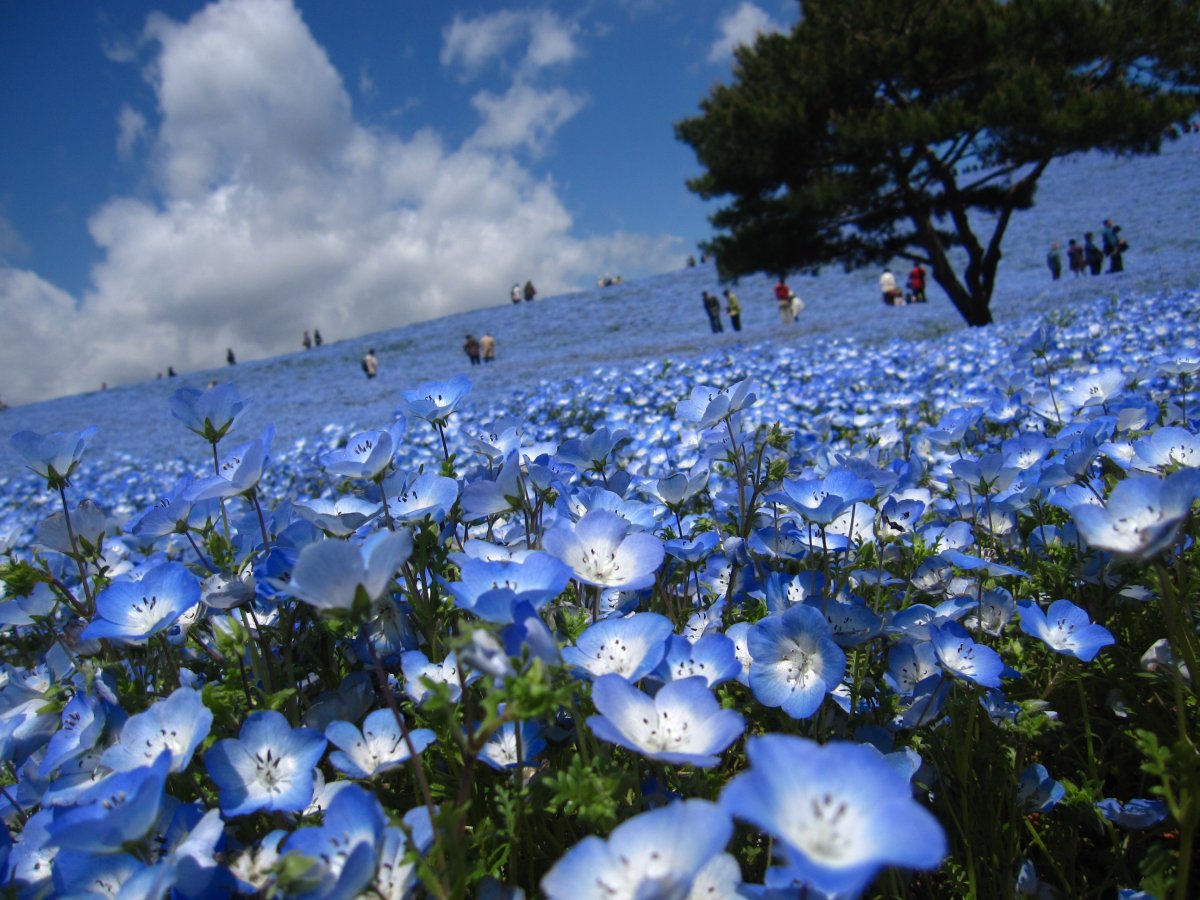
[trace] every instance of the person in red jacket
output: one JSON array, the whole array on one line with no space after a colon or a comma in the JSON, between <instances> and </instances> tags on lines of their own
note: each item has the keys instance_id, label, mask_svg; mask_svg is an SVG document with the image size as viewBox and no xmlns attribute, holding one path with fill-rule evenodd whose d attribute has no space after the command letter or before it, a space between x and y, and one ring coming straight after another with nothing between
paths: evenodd
<instances>
[{"instance_id":1,"label":"person in red jacket","mask_svg":"<svg viewBox=\"0 0 1200 900\"><path fill-rule=\"evenodd\" d=\"M921 303L926 302L925 290L926 282L926 271L920 263L916 262L909 274L907 284L909 291L908 303Z\"/></svg>"}]
</instances>

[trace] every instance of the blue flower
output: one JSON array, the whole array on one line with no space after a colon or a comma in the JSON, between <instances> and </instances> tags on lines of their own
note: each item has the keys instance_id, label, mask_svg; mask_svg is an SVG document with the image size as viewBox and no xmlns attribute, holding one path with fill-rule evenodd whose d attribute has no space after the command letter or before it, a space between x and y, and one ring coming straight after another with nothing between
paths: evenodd
<instances>
[{"instance_id":1,"label":"blue flower","mask_svg":"<svg viewBox=\"0 0 1200 900\"><path fill-rule=\"evenodd\" d=\"M955 676L975 683L981 686L995 688L1000 686L1000 678L1005 666L998 653L989 647L975 642L958 622L948 621L940 625L930 624L931 642L938 660L946 671Z\"/></svg>"},{"instance_id":2,"label":"blue flower","mask_svg":"<svg viewBox=\"0 0 1200 900\"><path fill-rule=\"evenodd\" d=\"M103 731L106 721L104 705L92 695L80 692L75 694L63 709L61 719L62 727L51 738L39 767L39 773L47 777L55 770L81 756L93 747Z\"/></svg>"},{"instance_id":3,"label":"blue flower","mask_svg":"<svg viewBox=\"0 0 1200 900\"><path fill-rule=\"evenodd\" d=\"M1091 623L1086 612L1067 599L1058 599L1045 612L1033 601L1023 601L1018 604L1021 615L1019 624L1022 631L1041 640L1057 653L1074 657L1084 662L1090 662L1102 648L1116 643L1113 635L1103 626Z\"/></svg>"},{"instance_id":4,"label":"blue flower","mask_svg":"<svg viewBox=\"0 0 1200 900\"><path fill-rule=\"evenodd\" d=\"M1174 540L1200 489L1200 470L1185 469L1165 478L1149 475L1133 475L1118 483L1113 489L1103 507L1085 503L1072 506L1069 511L1080 534L1090 546L1125 556L1148 558L1167 548Z\"/></svg>"},{"instance_id":5,"label":"blue flower","mask_svg":"<svg viewBox=\"0 0 1200 900\"><path fill-rule=\"evenodd\" d=\"M629 522L613 512L599 509L590 511L573 525L562 521L546 533L543 539L543 547L571 567L579 580L590 585L635 590L651 586L664 557L663 543L660 539L646 532L629 533Z\"/></svg>"},{"instance_id":6,"label":"blue flower","mask_svg":"<svg viewBox=\"0 0 1200 900\"><path fill-rule=\"evenodd\" d=\"M1065 788L1061 783L1050 776L1045 766L1039 763L1027 767L1021 772L1018 785L1017 800L1020 807L1028 812L1044 813L1056 806L1065 795Z\"/></svg>"},{"instance_id":7,"label":"blue flower","mask_svg":"<svg viewBox=\"0 0 1200 900\"><path fill-rule=\"evenodd\" d=\"M163 752L151 765L109 775L81 792L71 807L56 810L48 829L50 835L60 848L88 852L111 853L144 837L158 819L170 762L170 753Z\"/></svg>"},{"instance_id":8,"label":"blue flower","mask_svg":"<svg viewBox=\"0 0 1200 900\"><path fill-rule=\"evenodd\" d=\"M741 673L742 665L738 659L734 642L724 633L713 631L701 635L694 643L681 635L673 634L669 636L665 657L654 674L666 681L677 680L698 676L702 677L710 688L736 677Z\"/></svg>"},{"instance_id":9,"label":"blue flower","mask_svg":"<svg viewBox=\"0 0 1200 900\"><path fill-rule=\"evenodd\" d=\"M388 820L375 796L357 785L348 785L336 794L325 809L321 826L301 828L288 837L282 848L283 857L296 854L309 858L313 863L302 875L304 890L290 890L287 895L306 900L321 898L351 898L359 896L375 879L379 846Z\"/></svg>"},{"instance_id":10,"label":"blue flower","mask_svg":"<svg viewBox=\"0 0 1200 900\"><path fill-rule=\"evenodd\" d=\"M413 701L419 704L424 703L432 691L422 682L426 679L432 682L445 685L448 689L451 702L456 702L461 698L462 686L459 676L459 665L454 653L450 652L441 663L432 663L422 651L414 650L401 653L401 667L404 680L404 691ZM472 672L464 681L469 684L478 678L478 673Z\"/></svg>"},{"instance_id":11,"label":"blue flower","mask_svg":"<svg viewBox=\"0 0 1200 900\"><path fill-rule=\"evenodd\" d=\"M454 504L458 497L458 483L453 479L430 471L413 477L406 473L398 473L383 483L383 488L387 511L395 521L404 523L417 522L428 517L435 522L441 522Z\"/></svg>"},{"instance_id":12,"label":"blue flower","mask_svg":"<svg viewBox=\"0 0 1200 900\"><path fill-rule=\"evenodd\" d=\"M171 772L181 772L187 769L196 748L208 735L214 714L203 704L200 693L190 687L180 687L167 698L157 701L146 711L133 715L125 722L117 742L104 750L100 763L116 771L125 771L148 764L164 752L169 754Z\"/></svg>"},{"instance_id":13,"label":"blue flower","mask_svg":"<svg viewBox=\"0 0 1200 900\"><path fill-rule=\"evenodd\" d=\"M909 782L873 747L838 741L822 746L803 738L773 734L751 738L746 742L750 768L733 779L722 792L719 803L733 815L756 826L773 838L791 878L817 890L853 896L866 887L880 869L889 865L929 870L938 866L948 850L943 829L931 813L914 800Z\"/></svg>"},{"instance_id":14,"label":"blue flower","mask_svg":"<svg viewBox=\"0 0 1200 900\"><path fill-rule=\"evenodd\" d=\"M1164 801L1142 798L1136 798L1123 803L1114 798L1106 798L1096 803L1097 807L1106 819L1123 828L1132 829L1142 829L1151 827L1166 819L1168 811Z\"/></svg>"},{"instance_id":15,"label":"blue flower","mask_svg":"<svg viewBox=\"0 0 1200 900\"><path fill-rule=\"evenodd\" d=\"M232 384L216 384L203 391L189 387L179 388L170 399L169 404L172 415L184 423L187 428L213 444L219 442L230 429L246 405Z\"/></svg>"},{"instance_id":16,"label":"blue flower","mask_svg":"<svg viewBox=\"0 0 1200 900\"><path fill-rule=\"evenodd\" d=\"M433 424L444 424L470 390L472 382L465 376L460 374L448 380L425 382L415 389L402 392L402 399L398 412L413 418L423 419Z\"/></svg>"},{"instance_id":17,"label":"blue flower","mask_svg":"<svg viewBox=\"0 0 1200 900\"><path fill-rule=\"evenodd\" d=\"M348 777L356 779L369 779L404 764L410 757L408 746L391 709L383 708L368 714L364 720L361 730L350 722L338 720L330 723L325 729L326 739L339 749L330 753L329 762ZM409 734L414 749L418 754L435 739L434 731L428 729L410 729Z\"/></svg>"},{"instance_id":18,"label":"blue flower","mask_svg":"<svg viewBox=\"0 0 1200 900\"><path fill-rule=\"evenodd\" d=\"M493 769L499 771L508 771L514 769L519 765L526 766L533 765L535 757L545 749L546 743L537 724L532 722L505 722L486 741L480 752L479 759ZM518 747L518 734L520 738Z\"/></svg>"},{"instance_id":19,"label":"blue flower","mask_svg":"<svg viewBox=\"0 0 1200 900\"><path fill-rule=\"evenodd\" d=\"M474 614L487 621L502 624L512 623L512 611L517 603L525 602L538 611L561 593L572 577L572 570L559 559L544 552L532 551L520 561L494 561L471 558L462 561L459 581L445 584L455 598L457 606Z\"/></svg>"},{"instance_id":20,"label":"blue flower","mask_svg":"<svg viewBox=\"0 0 1200 900\"><path fill-rule=\"evenodd\" d=\"M269 426L262 436L246 443L227 453L214 475L198 480L184 496L191 501L232 497L249 493L256 488L268 459L274 436L274 426Z\"/></svg>"},{"instance_id":21,"label":"blue flower","mask_svg":"<svg viewBox=\"0 0 1200 900\"><path fill-rule=\"evenodd\" d=\"M837 686L845 673L846 657L833 638L830 625L817 609L804 605L796 605L779 614L767 616L751 626L747 634L747 647L752 660L749 671L750 688L759 702L769 707L780 707L795 719L807 718L816 712L826 694Z\"/></svg>"},{"instance_id":22,"label":"blue flower","mask_svg":"<svg viewBox=\"0 0 1200 900\"><path fill-rule=\"evenodd\" d=\"M348 440L345 446L323 452L318 455L318 463L330 474L349 478L374 479L386 470L391 463L407 424L403 419L399 419L389 429L359 433Z\"/></svg>"},{"instance_id":23,"label":"blue flower","mask_svg":"<svg viewBox=\"0 0 1200 900\"><path fill-rule=\"evenodd\" d=\"M613 618L601 620L588 627L578 638L575 646L563 648L562 659L580 674L593 677L614 673L634 683L652 672L665 656L667 638L674 631L670 621L657 613L638 613L626 618Z\"/></svg>"},{"instance_id":24,"label":"blue flower","mask_svg":"<svg viewBox=\"0 0 1200 900\"><path fill-rule=\"evenodd\" d=\"M167 562L147 569L140 581L117 580L96 597L96 616L81 634L82 639L105 638L142 642L171 625L200 599L200 583L181 563Z\"/></svg>"},{"instance_id":25,"label":"blue flower","mask_svg":"<svg viewBox=\"0 0 1200 900\"><path fill-rule=\"evenodd\" d=\"M595 735L601 739L624 747L651 759L678 765L709 767L719 764L719 755L742 734L745 726L744 716L732 709L722 709L702 677L686 678L665 684L652 699L619 675L611 674L595 679L591 696L600 715L590 717L586 722Z\"/></svg>"},{"instance_id":26,"label":"blue flower","mask_svg":"<svg viewBox=\"0 0 1200 900\"><path fill-rule=\"evenodd\" d=\"M208 771L219 790L221 811L227 816L241 816L261 810L292 812L304 810L313 796L313 770L326 749L326 739L315 729L303 727L293 730L281 713L269 710L258 710L247 715L237 739L230 738L219 741L208 750L205 760Z\"/></svg>"},{"instance_id":27,"label":"blue flower","mask_svg":"<svg viewBox=\"0 0 1200 900\"><path fill-rule=\"evenodd\" d=\"M298 556L287 587L289 593L318 609L354 612L365 616L371 606L383 596L391 580L412 553L412 540L407 532L380 531L361 542L327 539L305 546Z\"/></svg>"},{"instance_id":28,"label":"blue flower","mask_svg":"<svg viewBox=\"0 0 1200 900\"><path fill-rule=\"evenodd\" d=\"M94 426L78 432L57 432L44 435L28 431L19 432L11 436L11 445L35 473L45 478L52 490L67 486L71 475L77 466L89 440L98 431Z\"/></svg>"},{"instance_id":29,"label":"blue flower","mask_svg":"<svg viewBox=\"0 0 1200 900\"><path fill-rule=\"evenodd\" d=\"M550 900L586 900L611 897L648 898L686 898L705 865L722 851L732 834L733 826L728 814L714 804L701 800L688 800L636 816L617 826L606 840L591 835L574 846L556 863L541 881L541 888Z\"/></svg>"}]
</instances>

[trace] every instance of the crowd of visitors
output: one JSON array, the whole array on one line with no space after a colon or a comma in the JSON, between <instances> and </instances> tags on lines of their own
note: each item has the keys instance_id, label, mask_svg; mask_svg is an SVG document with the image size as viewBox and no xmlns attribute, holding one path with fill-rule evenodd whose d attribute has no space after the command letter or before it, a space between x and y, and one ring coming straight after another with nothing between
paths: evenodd
<instances>
[{"instance_id":1,"label":"crowd of visitors","mask_svg":"<svg viewBox=\"0 0 1200 900\"><path fill-rule=\"evenodd\" d=\"M1108 273L1118 273L1124 270L1123 257L1128 248L1128 244L1121 234L1121 226L1115 225L1112 218L1106 218L1100 233L1100 245L1096 244L1094 232L1085 232L1082 245L1074 238L1069 238L1066 250L1066 263L1074 277L1081 277L1089 273L1093 276L1100 275L1104 269L1104 262L1108 260ZM1063 255L1060 243L1053 241L1045 259L1053 280L1058 281L1063 273Z\"/></svg>"}]
</instances>

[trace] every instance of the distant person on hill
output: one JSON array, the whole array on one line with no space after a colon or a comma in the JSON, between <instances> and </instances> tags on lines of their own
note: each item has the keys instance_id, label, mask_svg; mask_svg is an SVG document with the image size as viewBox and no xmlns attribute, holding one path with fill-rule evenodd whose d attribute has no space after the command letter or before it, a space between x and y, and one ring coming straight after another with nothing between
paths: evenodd
<instances>
[{"instance_id":1,"label":"distant person on hill","mask_svg":"<svg viewBox=\"0 0 1200 900\"><path fill-rule=\"evenodd\" d=\"M925 287L926 289L926 271L918 260L914 265L908 276L907 284L909 291L909 302L920 303L926 302Z\"/></svg>"},{"instance_id":2,"label":"distant person on hill","mask_svg":"<svg viewBox=\"0 0 1200 900\"><path fill-rule=\"evenodd\" d=\"M797 322L806 306L802 299L792 291L790 291L789 302L789 310L792 322Z\"/></svg>"},{"instance_id":3,"label":"distant person on hill","mask_svg":"<svg viewBox=\"0 0 1200 900\"><path fill-rule=\"evenodd\" d=\"M463 345L463 349L473 366L480 364L480 342L471 334L467 334Z\"/></svg>"},{"instance_id":4,"label":"distant person on hill","mask_svg":"<svg viewBox=\"0 0 1200 900\"><path fill-rule=\"evenodd\" d=\"M1049 252L1047 253L1046 260L1047 264L1052 276L1052 280L1056 281L1061 278L1063 261L1059 243L1055 241L1051 243Z\"/></svg>"},{"instance_id":5,"label":"distant person on hill","mask_svg":"<svg viewBox=\"0 0 1200 900\"><path fill-rule=\"evenodd\" d=\"M496 341L491 335L486 333L478 339L483 362L488 363L493 362L495 357Z\"/></svg>"},{"instance_id":6,"label":"distant person on hill","mask_svg":"<svg viewBox=\"0 0 1200 900\"><path fill-rule=\"evenodd\" d=\"M308 350L312 348L313 344L312 338L308 330L303 331L302 345L305 350Z\"/></svg>"},{"instance_id":7,"label":"distant person on hill","mask_svg":"<svg viewBox=\"0 0 1200 900\"><path fill-rule=\"evenodd\" d=\"M720 304L718 298L707 291L703 291L702 295L703 305L710 322L710 326L713 333L718 333L723 331L720 315Z\"/></svg>"},{"instance_id":8,"label":"distant person on hill","mask_svg":"<svg viewBox=\"0 0 1200 900\"><path fill-rule=\"evenodd\" d=\"M323 340L319 329L314 329L313 335L313 339L315 347L319 347L323 344Z\"/></svg>"},{"instance_id":9,"label":"distant person on hill","mask_svg":"<svg viewBox=\"0 0 1200 900\"><path fill-rule=\"evenodd\" d=\"M528 279L523 289L523 295L525 302L530 302L536 297L537 291L531 280Z\"/></svg>"},{"instance_id":10,"label":"distant person on hill","mask_svg":"<svg viewBox=\"0 0 1200 900\"><path fill-rule=\"evenodd\" d=\"M1110 257L1110 262L1109 273L1118 273L1123 271L1123 254L1128 248L1128 244L1121 236L1121 226L1113 226L1113 234L1115 242L1113 251Z\"/></svg>"},{"instance_id":11,"label":"distant person on hill","mask_svg":"<svg viewBox=\"0 0 1200 900\"><path fill-rule=\"evenodd\" d=\"M372 379L376 377L378 369L378 361L373 348L370 348L361 360L361 366L363 371L368 379Z\"/></svg>"},{"instance_id":12,"label":"distant person on hill","mask_svg":"<svg viewBox=\"0 0 1200 900\"><path fill-rule=\"evenodd\" d=\"M1085 232L1084 254L1088 267L1092 276L1101 275L1104 259L1103 251L1094 242L1094 236L1092 232Z\"/></svg>"},{"instance_id":13,"label":"distant person on hill","mask_svg":"<svg viewBox=\"0 0 1200 900\"><path fill-rule=\"evenodd\" d=\"M777 283L774 288L774 295L776 299L781 321L785 324L790 324L794 319L791 300L793 293L781 274Z\"/></svg>"},{"instance_id":14,"label":"distant person on hill","mask_svg":"<svg viewBox=\"0 0 1200 900\"><path fill-rule=\"evenodd\" d=\"M1070 268L1074 276L1079 277L1085 274L1086 264L1084 249L1073 237L1068 242L1067 255Z\"/></svg>"},{"instance_id":15,"label":"distant person on hill","mask_svg":"<svg viewBox=\"0 0 1200 900\"><path fill-rule=\"evenodd\" d=\"M177 377L177 373L174 369L173 366L169 366L167 372L168 377L171 378Z\"/></svg>"},{"instance_id":16,"label":"distant person on hill","mask_svg":"<svg viewBox=\"0 0 1200 900\"><path fill-rule=\"evenodd\" d=\"M691 268L696 266L696 260L694 256L689 255L686 260L686 267Z\"/></svg>"},{"instance_id":17,"label":"distant person on hill","mask_svg":"<svg viewBox=\"0 0 1200 900\"><path fill-rule=\"evenodd\" d=\"M232 365L236 365L236 358L234 352L231 348L227 348L227 354L226 356L227 364Z\"/></svg>"},{"instance_id":18,"label":"distant person on hill","mask_svg":"<svg viewBox=\"0 0 1200 900\"><path fill-rule=\"evenodd\" d=\"M1101 232L1101 249L1105 257L1110 257L1114 251L1116 246L1116 235L1114 231L1114 226L1112 218L1108 218L1104 220Z\"/></svg>"},{"instance_id":19,"label":"distant person on hill","mask_svg":"<svg viewBox=\"0 0 1200 900\"><path fill-rule=\"evenodd\" d=\"M741 323L740 319L741 311L741 307L740 302L736 295L729 289L725 289L723 293L726 299L726 311L730 318L732 327L735 332L741 330Z\"/></svg>"},{"instance_id":20,"label":"distant person on hill","mask_svg":"<svg viewBox=\"0 0 1200 900\"><path fill-rule=\"evenodd\" d=\"M522 289L519 283L514 283L510 292L510 299L513 304L519 304L522 300Z\"/></svg>"},{"instance_id":21,"label":"distant person on hill","mask_svg":"<svg viewBox=\"0 0 1200 900\"><path fill-rule=\"evenodd\" d=\"M889 268L885 268L879 280L879 286L883 302L887 305L892 306L903 305L903 300L901 292L896 283L894 275Z\"/></svg>"}]
</instances>

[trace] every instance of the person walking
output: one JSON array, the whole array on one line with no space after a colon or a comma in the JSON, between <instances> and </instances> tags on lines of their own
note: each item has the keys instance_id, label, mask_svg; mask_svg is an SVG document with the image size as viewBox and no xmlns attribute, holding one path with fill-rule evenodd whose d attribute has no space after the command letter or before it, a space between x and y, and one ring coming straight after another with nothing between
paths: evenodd
<instances>
[{"instance_id":1,"label":"person walking","mask_svg":"<svg viewBox=\"0 0 1200 900\"><path fill-rule=\"evenodd\" d=\"M486 333L478 339L483 363L489 363L493 362L495 357L496 341L491 335Z\"/></svg>"},{"instance_id":2,"label":"person walking","mask_svg":"<svg viewBox=\"0 0 1200 900\"><path fill-rule=\"evenodd\" d=\"M513 304L519 304L522 300L522 289L519 283L514 283L510 291L510 299Z\"/></svg>"},{"instance_id":3,"label":"person walking","mask_svg":"<svg viewBox=\"0 0 1200 900\"><path fill-rule=\"evenodd\" d=\"M234 352L231 348L227 348L227 364L232 365L236 365L236 358Z\"/></svg>"},{"instance_id":4,"label":"person walking","mask_svg":"<svg viewBox=\"0 0 1200 900\"><path fill-rule=\"evenodd\" d=\"M472 366L480 364L480 342L471 334L467 334L463 345L463 349L470 361Z\"/></svg>"},{"instance_id":5,"label":"person walking","mask_svg":"<svg viewBox=\"0 0 1200 900\"><path fill-rule=\"evenodd\" d=\"M323 339L319 330L320 329L314 329L313 336L314 346L319 348L323 344Z\"/></svg>"},{"instance_id":6,"label":"person walking","mask_svg":"<svg viewBox=\"0 0 1200 900\"><path fill-rule=\"evenodd\" d=\"M714 295L707 291L703 291L702 297L704 308L709 319L711 329L713 333L718 333L723 331L720 315L720 304L718 298Z\"/></svg>"},{"instance_id":7,"label":"person walking","mask_svg":"<svg viewBox=\"0 0 1200 900\"><path fill-rule=\"evenodd\" d=\"M885 268L879 279L879 287L882 297L883 302L887 305L892 306L903 305L903 299L892 272L889 268Z\"/></svg>"},{"instance_id":8,"label":"person walking","mask_svg":"<svg viewBox=\"0 0 1200 900\"><path fill-rule=\"evenodd\" d=\"M1049 252L1047 253L1046 262L1052 276L1052 280L1056 281L1060 279L1062 272L1063 260L1059 243L1055 241L1051 243Z\"/></svg>"},{"instance_id":9,"label":"person walking","mask_svg":"<svg viewBox=\"0 0 1200 900\"><path fill-rule=\"evenodd\" d=\"M370 348L361 360L361 366L363 371L368 379L374 379L378 371L378 361L373 348Z\"/></svg>"},{"instance_id":10,"label":"person walking","mask_svg":"<svg viewBox=\"0 0 1200 900\"><path fill-rule=\"evenodd\" d=\"M736 332L741 330L741 305L739 300L735 294L729 289L725 289L723 293L726 299L726 310L730 318L732 328Z\"/></svg>"},{"instance_id":11,"label":"person walking","mask_svg":"<svg viewBox=\"0 0 1200 900\"><path fill-rule=\"evenodd\" d=\"M303 331L302 345L305 350L311 349L313 345L312 338L308 330Z\"/></svg>"},{"instance_id":12,"label":"person walking","mask_svg":"<svg viewBox=\"0 0 1200 900\"><path fill-rule=\"evenodd\" d=\"M1128 248L1128 244L1121 236L1121 226L1112 226L1114 242L1113 251L1110 256L1110 262L1109 273L1118 273L1123 271L1123 254Z\"/></svg>"},{"instance_id":13,"label":"person walking","mask_svg":"<svg viewBox=\"0 0 1200 900\"><path fill-rule=\"evenodd\" d=\"M523 290L523 295L525 302L529 302L533 301L537 293L537 291L531 280L527 280Z\"/></svg>"},{"instance_id":14,"label":"person walking","mask_svg":"<svg viewBox=\"0 0 1200 900\"><path fill-rule=\"evenodd\" d=\"M778 281L774 288L774 294L781 320L783 324L791 324L794 320L791 298L794 294L781 275Z\"/></svg>"}]
</instances>

